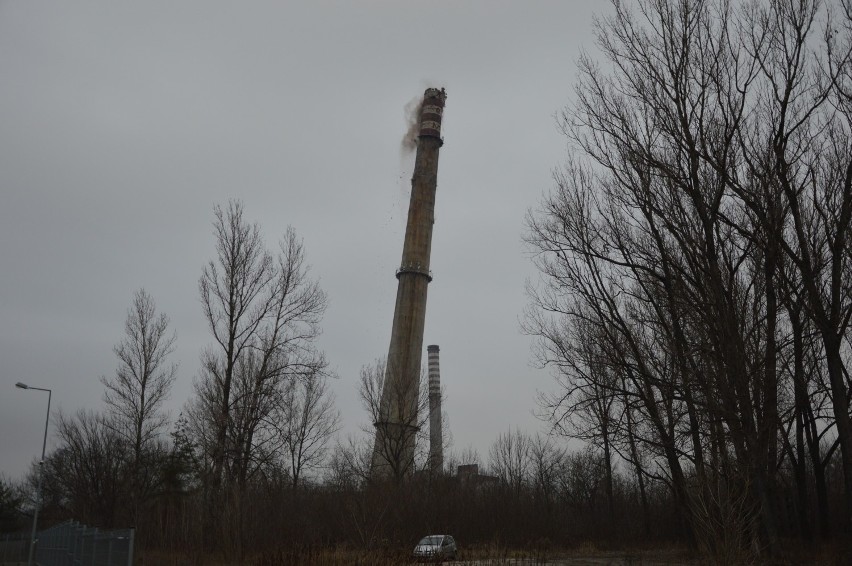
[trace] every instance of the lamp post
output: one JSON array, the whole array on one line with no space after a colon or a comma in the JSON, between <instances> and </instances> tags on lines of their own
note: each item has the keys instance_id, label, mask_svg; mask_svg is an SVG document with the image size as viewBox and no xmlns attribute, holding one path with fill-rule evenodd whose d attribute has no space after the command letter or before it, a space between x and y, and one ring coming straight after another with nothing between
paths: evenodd
<instances>
[{"instance_id":1,"label":"lamp post","mask_svg":"<svg viewBox=\"0 0 852 566\"><path fill-rule=\"evenodd\" d=\"M41 391L45 391L49 393L42 450L41 459L39 463L39 475L37 495L33 518L32 531L29 551L28 566L33 566L34 562L34 554L36 542L38 516L42 501L42 489L44 473L44 465L47 435L48 429L52 390L43 388L29 386L23 383L17 382L16 387L22 389Z\"/></svg>"}]
</instances>

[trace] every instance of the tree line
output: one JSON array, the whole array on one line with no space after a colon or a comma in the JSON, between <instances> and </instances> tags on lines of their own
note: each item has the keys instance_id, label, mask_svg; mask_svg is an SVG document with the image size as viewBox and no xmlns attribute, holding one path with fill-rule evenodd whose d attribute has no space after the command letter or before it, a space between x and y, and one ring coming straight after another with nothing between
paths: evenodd
<instances>
[{"instance_id":1,"label":"tree line","mask_svg":"<svg viewBox=\"0 0 852 566\"><path fill-rule=\"evenodd\" d=\"M582 57L575 102L558 117L572 149L566 164L556 175L556 187L528 217L526 238L543 277L530 288L531 304L524 328L537 339L537 360L554 368L559 388L541 397L540 410L556 429L599 446L608 469L617 458L630 464L643 502L648 481L668 486L686 536L712 556L729 556L736 551L763 557L779 554L783 537L796 536L803 540L849 533L852 510L852 439L849 373L852 261L850 230L852 205L852 5L849 1L642 0L634 4L614 2L613 14L597 23L597 36L604 62Z\"/></svg>"},{"instance_id":2,"label":"tree line","mask_svg":"<svg viewBox=\"0 0 852 566\"><path fill-rule=\"evenodd\" d=\"M448 427L444 432L447 456L443 473L429 467L428 379L421 377L416 410L408 427L417 447L415 462L404 461L396 444L385 447L395 472L382 482L370 477L374 430L387 374L382 358L364 366L360 372L359 389L366 421L360 434L340 439L338 413L327 383L333 376L323 354L314 346L327 297L308 274L302 242L288 229L274 255L265 249L259 226L247 221L240 201L214 207L215 258L203 267L198 290L213 341L201 354L202 366L194 380L194 393L173 423L163 409L179 370L171 360L177 337L166 314L157 311L154 299L144 289L136 292L127 313L123 336L115 346L116 370L103 378L103 408L52 416L55 446L45 460L42 525L73 519L103 528L136 526L137 556L145 560L205 561L214 555L237 563L289 550L293 563L305 563L313 549L341 547L374 551L405 549L427 531L453 532L467 546L490 544L539 552L589 538L643 536L629 512L613 524L613 511L636 508L632 477L602 464L602 454L593 447L569 453L554 436L529 436L519 431L500 433L484 459L473 448L452 452ZM40 466L34 465L23 486L4 480L0 486L0 526L5 531L24 528L22 510L32 509ZM650 506L665 518L670 515L666 491L649 487ZM677 540L677 531L667 527L656 538ZM465 466L468 472L456 475L457 466Z\"/></svg>"},{"instance_id":3,"label":"tree line","mask_svg":"<svg viewBox=\"0 0 852 566\"><path fill-rule=\"evenodd\" d=\"M155 525L158 513L192 494L203 494L205 523L199 527L211 547L235 526L222 520L223 516L238 524L245 512L245 494L252 479L263 475L284 477L293 490L324 461L326 448L339 426L339 416L326 381L331 377L325 357L315 346L327 300L324 292L309 275L303 243L289 228L274 251L267 249L258 225L245 220L243 203L231 200L226 206L214 206L215 258L205 265L198 285L202 306L213 342L201 355L201 368L194 381L195 395L186 403L167 440L169 418L163 407L176 378L177 365L169 360L177 340L166 315L157 312L155 301L143 288L136 292L126 317L124 336L113 349L118 363L113 375L102 377L104 409L54 416L56 445L44 464L46 519L68 517L102 527ZM30 474L30 483L37 482L37 466ZM138 529L144 545L146 529ZM6 508L26 503L18 499Z\"/></svg>"}]
</instances>

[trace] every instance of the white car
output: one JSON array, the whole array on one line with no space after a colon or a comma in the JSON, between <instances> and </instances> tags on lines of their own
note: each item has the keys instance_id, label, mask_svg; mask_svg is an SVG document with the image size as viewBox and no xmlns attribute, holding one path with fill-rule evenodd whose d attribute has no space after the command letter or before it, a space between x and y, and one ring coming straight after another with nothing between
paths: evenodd
<instances>
[{"instance_id":1,"label":"white car","mask_svg":"<svg viewBox=\"0 0 852 566\"><path fill-rule=\"evenodd\" d=\"M421 561L431 561L454 560L457 554L457 548L456 543L452 536L446 535L428 535L419 541L414 550L413 555L416 560Z\"/></svg>"}]
</instances>

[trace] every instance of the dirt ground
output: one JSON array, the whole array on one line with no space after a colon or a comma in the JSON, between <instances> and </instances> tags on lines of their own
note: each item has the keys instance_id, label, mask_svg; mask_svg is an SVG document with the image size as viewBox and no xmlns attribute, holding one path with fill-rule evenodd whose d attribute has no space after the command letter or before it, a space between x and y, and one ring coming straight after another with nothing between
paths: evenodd
<instances>
[{"instance_id":1,"label":"dirt ground","mask_svg":"<svg viewBox=\"0 0 852 566\"><path fill-rule=\"evenodd\" d=\"M464 566L536 566L540 565L555 566L651 566L696 565L702 563L696 559L692 559L680 552L648 552L614 551L610 552L596 551L588 554L583 553L567 557L552 557L543 562L532 559L516 559L510 558L499 560L492 559L484 560L467 560L445 563L445 565Z\"/></svg>"},{"instance_id":2,"label":"dirt ground","mask_svg":"<svg viewBox=\"0 0 852 566\"><path fill-rule=\"evenodd\" d=\"M530 559L511 559L465 560L446 564L461 566L607 566L666 566L681 565L698 566L712 563L690 555L684 551L673 550L613 551L603 551L595 550L560 557L556 556L550 557L545 561ZM843 566L851 564L852 551L832 548L816 552L800 551L790 555L782 554L772 564L787 566Z\"/></svg>"}]
</instances>

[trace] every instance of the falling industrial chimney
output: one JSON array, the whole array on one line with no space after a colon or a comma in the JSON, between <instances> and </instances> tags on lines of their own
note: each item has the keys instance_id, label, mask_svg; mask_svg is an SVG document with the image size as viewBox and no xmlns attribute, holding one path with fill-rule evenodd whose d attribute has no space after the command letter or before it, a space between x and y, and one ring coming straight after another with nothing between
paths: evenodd
<instances>
[{"instance_id":1,"label":"falling industrial chimney","mask_svg":"<svg viewBox=\"0 0 852 566\"><path fill-rule=\"evenodd\" d=\"M439 345L434 345L427 346L428 362L429 408L430 443L429 466L432 474L441 474L443 467L443 452L442 417L439 354Z\"/></svg>"},{"instance_id":2,"label":"falling industrial chimney","mask_svg":"<svg viewBox=\"0 0 852 566\"><path fill-rule=\"evenodd\" d=\"M440 135L442 118L446 97L444 89L429 88L425 91L419 115L419 130L408 217L401 264L396 273L398 287L384 383L376 428L376 435L371 465L372 477L394 477L399 480L413 471L415 439L418 428L418 402L420 383L420 374L428 283L433 279L429 270L439 151L443 143Z\"/></svg>"}]
</instances>

